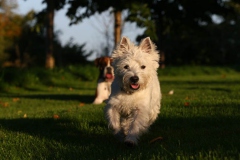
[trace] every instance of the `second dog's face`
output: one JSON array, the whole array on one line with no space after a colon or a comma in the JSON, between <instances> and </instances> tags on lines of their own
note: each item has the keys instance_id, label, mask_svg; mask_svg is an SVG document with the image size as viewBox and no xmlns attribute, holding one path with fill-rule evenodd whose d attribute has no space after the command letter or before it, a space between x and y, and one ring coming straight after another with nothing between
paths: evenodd
<instances>
[{"instance_id":1,"label":"second dog's face","mask_svg":"<svg viewBox=\"0 0 240 160\"><path fill-rule=\"evenodd\" d=\"M154 46L151 42L150 39L145 41L141 42L140 46L136 46L131 43L128 39L123 39L120 43L119 47L117 49L112 56L114 61L113 64L115 71L116 80L117 80L122 90L128 93L132 93L146 88L151 77L158 67L158 60L159 56L155 50Z\"/></svg>"},{"instance_id":2,"label":"second dog's face","mask_svg":"<svg viewBox=\"0 0 240 160\"><path fill-rule=\"evenodd\" d=\"M110 57L108 57L104 56L106 57L101 57L96 59L95 62L96 66L98 66L100 71L99 79L101 79L107 82L112 82L114 78L114 70L112 66L111 67L112 59L111 61Z\"/></svg>"}]
</instances>

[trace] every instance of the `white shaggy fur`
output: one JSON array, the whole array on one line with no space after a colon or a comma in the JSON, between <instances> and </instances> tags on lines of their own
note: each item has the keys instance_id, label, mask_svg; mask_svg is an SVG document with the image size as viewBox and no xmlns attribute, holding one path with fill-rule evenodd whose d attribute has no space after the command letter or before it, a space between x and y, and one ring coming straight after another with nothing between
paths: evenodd
<instances>
[{"instance_id":1,"label":"white shaggy fur","mask_svg":"<svg viewBox=\"0 0 240 160\"><path fill-rule=\"evenodd\" d=\"M152 42L149 37L142 40L139 46L135 46L127 37L123 37L120 43L112 55L114 71L115 71L115 79L112 84L112 92L105 108L105 115L108 121L110 127L115 135L119 137L128 145L132 146L137 145L137 142L140 135L148 129L151 124L155 121L157 117L160 112L160 103L161 97L160 86L157 74L157 69L159 66L159 55L156 50L156 46Z\"/></svg>"}]
</instances>

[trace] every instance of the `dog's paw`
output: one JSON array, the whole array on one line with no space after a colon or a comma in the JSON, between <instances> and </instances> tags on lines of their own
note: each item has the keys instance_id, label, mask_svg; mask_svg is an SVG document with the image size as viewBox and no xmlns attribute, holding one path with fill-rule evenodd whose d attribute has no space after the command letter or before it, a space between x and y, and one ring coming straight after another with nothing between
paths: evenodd
<instances>
[{"instance_id":1,"label":"dog's paw","mask_svg":"<svg viewBox=\"0 0 240 160\"><path fill-rule=\"evenodd\" d=\"M125 140L124 143L126 146L131 147L135 147L137 145L134 141L130 140Z\"/></svg>"},{"instance_id":2,"label":"dog's paw","mask_svg":"<svg viewBox=\"0 0 240 160\"><path fill-rule=\"evenodd\" d=\"M123 132L120 131L114 134L114 135L119 141L123 142L125 138L125 134L124 136Z\"/></svg>"}]
</instances>

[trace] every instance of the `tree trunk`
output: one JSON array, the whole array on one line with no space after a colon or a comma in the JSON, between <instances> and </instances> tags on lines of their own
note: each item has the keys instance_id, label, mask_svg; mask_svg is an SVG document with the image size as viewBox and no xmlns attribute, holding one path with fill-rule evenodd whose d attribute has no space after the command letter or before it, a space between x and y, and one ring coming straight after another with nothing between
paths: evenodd
<instances>
[{"instance_id":1,"label":"tree trunk","mask_svg":"<svg viewBox=\"0 0 240 160\"><path fill-rule=\"evenodd\" d=\"M23 64L21 60L21 56L19 46L18 44L15 45L15 49L16 57L15 62L14 62L16 67L20 67L24 65Z\"/></svg>"},{"instance_id":2,"label":"tree trunk","mask_svg":"<svg viewBox=\"0 0 240 160\"><path fill-rule=\"evenodd\" d=\"M46 48L46 60L45 67L50 69L54 68L55 64L55 62L53 54L53 46L54 30L54 0L46 0L47 6L47 25L46 23L47 27Z\"/></svg>"},{"instance_id":3,"label":"tree trunk","mask_svg":"<svg viewBox=\"0 0 240 160\"><path fill-rule=\"evenodd\" d=\"M122 12L118 10L115 10L114 13L114 37L115 47L117 46L120 41L121 37L122 25Z\"/></svg>"}]
</instances>

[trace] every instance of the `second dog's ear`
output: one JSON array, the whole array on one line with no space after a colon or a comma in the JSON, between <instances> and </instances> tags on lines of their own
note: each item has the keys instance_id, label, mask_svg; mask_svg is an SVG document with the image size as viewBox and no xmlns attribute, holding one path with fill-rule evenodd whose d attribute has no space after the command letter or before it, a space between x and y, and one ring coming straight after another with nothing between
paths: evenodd
<instances>
[{"instance_id":1,"label":"second dog's ear","mask_svg":"<svg viewBox=\"0 0 240 160\"><path fill-rule=\"evenodd\" d=\"M129 50L130 41L129 40L127 37L122 37L121 42L120 40L119 47L120 49L124 49Z\"/></svg>"},{"instance_id":2,"label":"second dog's ear","mask_svg":"<svg viewBox=\"0 0 240 160\"><path fill-rule=\"evenodd\" d=\"M148 37L144 39L143 39L140 44L139 47L140 49L147 53L151 53L152 50L156 48L152 47L154 46L152 43L151 39Z\"/></svg>"},{"instance_id":3,"label":"second dog's ear","mask_svg":"<svg viewBox=\"0 0 240 160\"><path fill-rule=\"evenodd\" d=\"M97 67L99 66L99 62L100 58L96 58L94 62Z\"/></svg>"}]
</instances>

